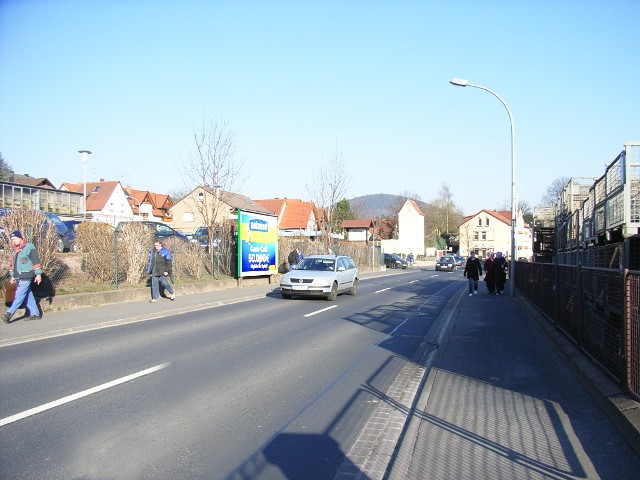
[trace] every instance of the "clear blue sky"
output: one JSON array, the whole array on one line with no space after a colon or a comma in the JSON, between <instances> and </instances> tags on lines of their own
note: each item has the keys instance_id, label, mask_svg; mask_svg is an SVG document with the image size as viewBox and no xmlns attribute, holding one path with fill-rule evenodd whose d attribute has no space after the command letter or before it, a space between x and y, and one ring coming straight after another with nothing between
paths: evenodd
<instances>
[{"instance_id":1,"label":"clear blue sky","mask_svg":"<svg viewBox=\"0 0 640 480\"><path fill-rule=\"evenodd\" d=\"M225 1L126 1L0 0L0 152L16 172L49 178L54 184L83 181L80 149L92 150L87 167L87 180L109 179L144 190L168 193L183 188L181 168L193 149L193 132L205 116L227 121L237 140L237 155L244 163L246 178L241 193L255 199L282 197L309 199L306 187L314 169L340 150L354 180L346 198L368 194L414 192L424 201L434 200L445 183L466 215L509 202L511 174L509 119L501 103L486 91L450 86L449 79L457 76L496 91L510 107L515 121L516 182L519 199L535 205L556 177L598 177L623 148L624 141L640 140L640 44L637 27L640 7L638 0L514 1Z\"/></svg>"}]
</instances>

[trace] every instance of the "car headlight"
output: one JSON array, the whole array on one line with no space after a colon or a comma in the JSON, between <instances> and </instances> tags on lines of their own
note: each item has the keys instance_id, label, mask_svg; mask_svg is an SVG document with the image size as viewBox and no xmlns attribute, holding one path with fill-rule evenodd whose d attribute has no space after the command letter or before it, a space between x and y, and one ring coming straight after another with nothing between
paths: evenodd
<instances>
[{"instance_id":1,"label":"car headlight","mask_svg":"<svg viewBox=\"0 0 640 480\"><path fill-rule=\"evenodd\" d=\"M317 279L312 283L315 285L323 287L329 286L331 284L331 280L326 278L321 278L323 279Z\"/></svg>"}]
</instances>

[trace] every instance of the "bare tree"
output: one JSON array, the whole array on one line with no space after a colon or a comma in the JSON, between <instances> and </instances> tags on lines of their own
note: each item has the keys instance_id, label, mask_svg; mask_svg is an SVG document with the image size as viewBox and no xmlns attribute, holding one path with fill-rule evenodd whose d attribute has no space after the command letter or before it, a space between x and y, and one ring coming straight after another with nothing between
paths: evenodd
<instances>
[{"instance_id":1,"label":"bare tree","mask_svg":"<svg viewBox=\"0 0 640 480\"><path fill-rule=\"evenodd\" d=\"M352 182L351 176L348 172L343 158L342 151L336 148L330 159L318 169L313 172L312 176L311 183L306 185L307 192L317 207L324 209L327 216L327 243L331 237L333 221L333 219L339 201L344 198Z\"/></svg>"},{"instance_id":2,"label":"bare tree","mask_svg":"<svg viewBox=\"0 0 640 480\"><path fill-rule=\"evenodd\" d=\"M555 206L556 203L566 185L569 183L570 179L569 177L557 177L547 188L545 193L542 197L541 201L542 206L550 207Z\"/></svg>"},{"instance_id":3,"label":"bare tree","mask_svg":"<svg viewBox=\"0 0 640 480\"><path fill-rule=\"evenodd\" d=\"M225 200L225 196L232 195L241 188L243 180L241 176L242 162L236 158L236 142L234 133L229 129L228 121L219 121L209 118L203 120L202 125L194 131L195 152L190 155L185 165L184 172L190 187L189 191L200 188L196 195L189 196L184 200L201 218L208 231L208 245L213 247L216 229L221 229L225 219L224 213L228 206ZM214 249L210 247L209 251L213 265L215 257Z\"/></svg>"}]
</instances>

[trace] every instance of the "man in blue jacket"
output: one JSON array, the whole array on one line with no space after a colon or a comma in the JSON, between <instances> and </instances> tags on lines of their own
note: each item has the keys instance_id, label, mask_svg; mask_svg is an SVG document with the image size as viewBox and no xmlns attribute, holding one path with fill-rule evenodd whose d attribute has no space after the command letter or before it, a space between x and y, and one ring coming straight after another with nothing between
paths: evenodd
<instances>
[{"instance_id":1,"label":"man in blue jacket","mask_svg":"<svg viewBox=\"0 0 640 480\"><path fill-rule=\"evenodd\" d=\"M164 289L170 293L169 299L173 301L175 298L175 294L167 279L172 274L172 257L170 251L158 240L154 242L154 248L150 251L149 263L147 269L147 274L151 274L151 291L152 297L150 301L152 303L157 302L159 297L159 283L161 283Z\"/></svg>"},{"instance_id":2,"label":"man in blue jacket","mask_svg":"<svg viewBox=\"0 0 640 480\"><path fill-rule=\"evenodd\" d=\"M27 301L26 306L29 312L29 317L32 319L40 318L39 309L34 296L31 290L31 284L34 280L36 284L40 284L42 272L39 256L33 244L24 239L20 231L16 230L10 234L10 242L13 248L13 253L9 259L9 267L10 283L14 284L17 279L18 283L14 299L8 310L1 316L4 322L9 323L11 318L17 309L21 307L26 297Z\"/></svg>"}]
</instances>

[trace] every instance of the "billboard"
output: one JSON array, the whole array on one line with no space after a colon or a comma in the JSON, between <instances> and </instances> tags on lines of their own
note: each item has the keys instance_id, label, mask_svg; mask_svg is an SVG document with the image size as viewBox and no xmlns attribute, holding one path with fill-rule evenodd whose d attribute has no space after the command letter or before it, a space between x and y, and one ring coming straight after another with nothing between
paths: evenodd
<instances>
[{"instance_id":1,"label":"billboard","mask_svg":"<svg viewBox=\"0 0 640 480\"><path fill-rule=\"evenodd\" d=\"M238 210L238 277L268 275L277 274L277 264L278 228L276 216L249 212Z\"/></svg>"}]
</instances>

